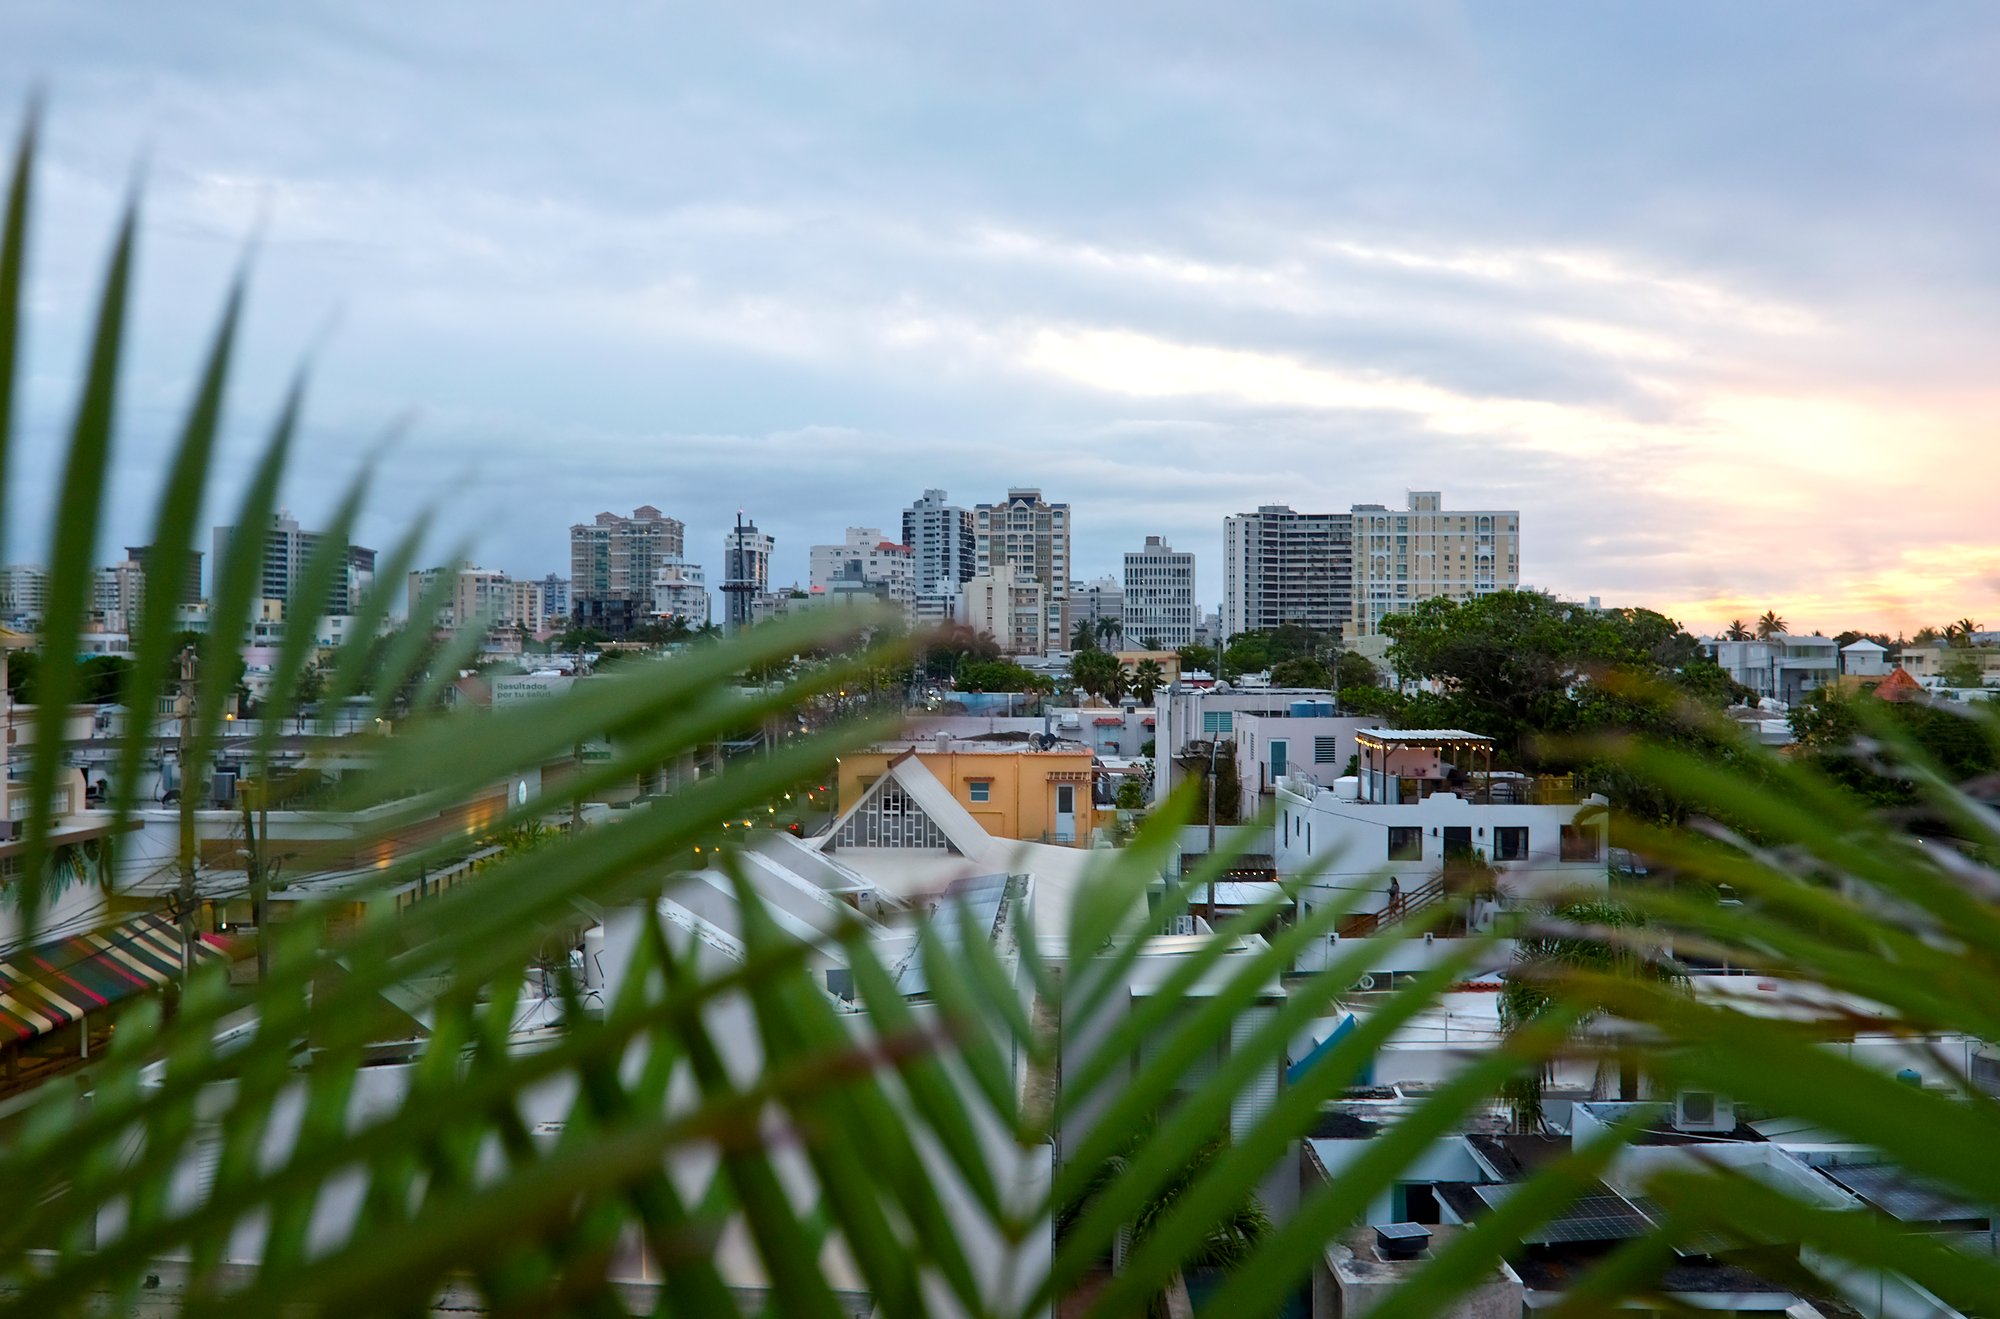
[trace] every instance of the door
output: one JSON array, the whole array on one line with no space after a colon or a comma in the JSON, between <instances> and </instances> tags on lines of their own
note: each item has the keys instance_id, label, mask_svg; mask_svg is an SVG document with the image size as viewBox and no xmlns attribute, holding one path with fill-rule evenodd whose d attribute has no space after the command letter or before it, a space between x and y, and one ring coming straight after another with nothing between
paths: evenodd
<instances>
[{"instance_id":1,"label":"door","mask_svg":"<svg viewBox=\"0 0 2000 1319\"><path fill-rule=\"evenodd\" d=\"M1274 786L1286 774L1288 743L1284 741L1272 741L1270 745L1270 767L1271 779Z\"/></svg>"},{"instance_id":2,"label":"door","mask_svg":"<svg viewBox=\"0 0 2000 1319\"><path fill-rule=\"evenodd\" d=\"M1061 843L1073 843L1076 838L1075 803L1075 786L1070 784L1058 784L1056 790L1055 840Z\"/></svg>"}]
</instances>

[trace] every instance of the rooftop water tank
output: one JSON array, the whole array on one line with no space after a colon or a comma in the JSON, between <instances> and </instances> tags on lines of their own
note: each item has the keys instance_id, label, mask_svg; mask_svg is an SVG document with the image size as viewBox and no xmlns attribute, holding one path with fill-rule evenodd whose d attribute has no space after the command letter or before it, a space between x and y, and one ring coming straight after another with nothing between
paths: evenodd
<instances>
[{"instance_id":1,"label":"rooftop water tank","mask_svg":"<svg viewBox=\"0 0 2000 1319\"><path fill-rule=\"evenodd\" d=\"M1358 801L1360 796L1360 780L1358 776L1347 775L1336 779L1333 785L1333 794L1335 799L1341 801Z\"/></svg>"}]
</instances>

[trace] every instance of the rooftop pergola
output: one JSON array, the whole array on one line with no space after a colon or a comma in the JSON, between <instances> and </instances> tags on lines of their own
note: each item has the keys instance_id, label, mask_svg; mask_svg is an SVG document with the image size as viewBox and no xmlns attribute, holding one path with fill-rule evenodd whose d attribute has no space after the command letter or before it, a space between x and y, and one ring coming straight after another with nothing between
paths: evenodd
<instances>
[{"instance_id":1,"label":"rooftop pergola","mask_svg":"<svg viewBox=\"0 0 2000 1319\"><path fill-rule=\"evenodd\" d=\"M1365 801L1376 801L1376 783L1390 776L1391 759L1398 752L1435 751L1441 760L1449 760L1454 767L1463 768L1466 760L1483 760L1483 776L1489 782L1492 771L1493 740L1489 737L1461 729L1369 729L1355 732Z\"/></svg>"}]
</instances>

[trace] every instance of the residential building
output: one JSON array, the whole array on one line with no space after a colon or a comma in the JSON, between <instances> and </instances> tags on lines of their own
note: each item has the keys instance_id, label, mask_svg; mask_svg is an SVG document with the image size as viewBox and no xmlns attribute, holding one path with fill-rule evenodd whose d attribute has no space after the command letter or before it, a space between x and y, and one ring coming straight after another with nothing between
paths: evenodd
<instances>
[{"instance_id":1,"label":"residential building","mask_svg":"<svg viewBox=\"0 0 2000 1319\"><path fill-rule=\"evenodd\" d=\"M1863 677L1883 677L1890 672L1886 648L1864 637L1840 649L1840 670L1843 675Z\"/></svg>"},{"instance_id":2,"label":"residential building","mask_svg":"<svg viewBox=\"0 0 2000 1319\"><path fill-rule=\"evenodd\" d=\"M963 584L958 615L959 624L991 637L1007 655L1042 655L1048 646L1047 625L1049 610L1046 586L1004 561L991 570L984 570Z\"/></svg>"},{"instance_id":3,"label":"residential building","mask_svg":"<svg viewBox=\"0 0 2000 1319\"><path fill-rule=\"evenodd\" d=\"M1125 634L1125 594L1117 579L1108 575L1095 579L1070 583L1069 631L1072 638L1078 621L1088 622L1100 641L1115 645Z\"/></svg>"},{"instance_id":4,"label":"residential building","mask_svg":"<svg viewBox=\"0 0 2000 1319\"><path fill-rule=\"evenodd\" d=\"M1279 879L1302 878L1302 902L1349 902L1352 912L1335 937L1371 934L1379 921L1407 916L1445 897L1447 868L1454 864L1492 867L1494 902L1529 900L1559 892L1607 885L1607 798L1583 792L1572 778L1492 770L1492 739L1462 730L1390 730L1377 727L1354 733L1358 773L1320 782L1293 771L1289 760L1276 777L1273 854Z\"/></svg>"},{"instance_id":5,"label":"residential building","mask_svg":"<svg viewBox=\"0 0 2000 1319\"><path fill-rule=\"evenodd\" d=\"M657 565L654 587L653 612L663 619L680 618L695 630L708 625L711 620L711 601L705 586L705 575L702 566L671 558Z\"/></svg>"},{"instance_id":6,"label":"residential building","mask_svg":"<svg viewBox=\"0 0 2000 1319\"><path fill-rule=\"evenodd\" d=\"M568 593L571 617L577 624L598 627L628 619L643 621L652 612L658 564L684 557L684 524L651 505L637 507L629 518L602 511L589 523L574 524L570 529L571 567ZM584 614L595 620L586 624ZM622 637L623 630L609 634Z\"/></svg>"},{"instance_id":7,"label":"residential building","mask_svg":"<svg viewBox=\"0 0 2000 1319\"><path fill-rule=\"evenodd\" d=\"M544 618L557 626L570 617L570 580L552 572L545 575L541 582Z\"/></svg>"},{"instance_id":8,"label":"residential building","mask_svg":"<svg viewBox=\"0 0 2000 1319\"><path fill-rule=\"evenodd\" d=\"M1462 602L1520 587L1520 516L1517 510L1445 510L1439 491L1412 491L1405 509L1392 511L1381 505L1355 505L1351 511L1351 596L1346 623L1348 636L1359 637L1378 635L1383 617L1408 611L1421 600L1440 597Z\"/></svg>"},{"instance_id":9,"label":"residential building","mask_svg":"<svg viewBox=\"0 0 2000 1319\"><path fill-rule=\"evenodd\" d=\"M744 523L739 513L737 525L725 534L723 552L723 590L726 598L725 631L732 635L757 619L757 598L769 592L770 560L775 548L774 537L758 531L753 523Z\"/></svg>"},{"instance_id":10,"label":"residential building","mask_svg":"<svg viewBox=\"0 0 2000 1319\"><path fill-rule=\"evenodd\" d=\"M204 598L202 586L203 570L203 552L196 549L189 549L183 552L183 566L179 579L179 589L174 603L188 605L199 603ZM135 564L144 572L152 559L152 546L127 546L127 560Z\"/></svg>"},{"instance_id":11,"label":"residential building","mask_svg":"<svg viewBox=\"0 0 2000 1319\"><path fill-rule=\"evenodd\" d=\"M1070 581L1072 527L1070 505L1046 503L1039 488L1011 488L1004 502L978 505L974 511L975 549L975 574L993 574L1002 564L1014 567L1020 577L1040 584L1044 591L1042 641L1036 649L1039 654L1061 651L1067 646L1067 610Z\"/></svg>"},{"instance_id":12,"label":"residential building","mask_svg":"<svg viewBox=\"0 0 2000 1319\"><path fill-rule=\"evenodd\" d=\"M146 589L146 574L141 564L130 559L95 570L90 613L92 622L101 630L112 632L128 632L136 626L143 614Z\"/></svg>"},{"instance_id":13,"label":"residential building","mask_svg":"<svg viewBox=\"0 0 2000 1319\"><path fill-rule=\"evenodd\" d=\"M1942 685L1946 669L1969 660L1980 668L1983 686L2000 684L2000 646L1992 645L1953 646L1941 643L1924 646L1904 646L1896 664L1925 686Z\"/></svg>"},{"instance_id":14,"label":"residential building","mask_svg":"<svg viewBox=\"0 0 2000 1319\"><path fill-rule=\"evenodd\" d=\"M12 564L0 569L0 619L10 624L32 628L39 627L46 607L47 595L47 572L41 566L32 564Z\"/></svg>"},{"instance_id":15,"label":"residential building","mask_svg":"<svg viewBox=\"0 0 2000 1319\"><path fill-rule=\"evenodd\" d=\"M1701 647L1731 678L1761 698L1771 698L1791 705L1816 688L1836 681L1840 671L1839 649L1833 638L1775 633L1768 637L1737 641L1724 638L1702 640Z\"/></svg>"},{"instance_id":16,"label":"residential building","mask_svg":"<svg viewBox=\"0 0 2000 1319\"><path fill-rule=\"evenodd\" d=\"M290 602L312 556L325 538L324 533L306 530L286 511L280 511L260 534L262 558L257 596ZM346 571L337 575L320 610L323 614L341 616L354 614L358 595L364 595L372 583L375 555L373 550L349 544L340 548ZM217 526L212 536L213 572L220 574L226 570L229 552L242 529L234 526Z\"/></svg>"},{"instance_id":17,"label":"residential building","mask_svg":"<svg viewBox=\"0 0 2000 1319\"><path fill-rule=\"evenodd\" d=\"M1195 601L1195 561L1192 552L1175 552L1162 537L1148 536L1141 550L1123 555L1124 639L1130 644L1174 650L1193 643L1198 613Z\"/></svg>"},{"instance_id":18,"label":"residential building","mask_svg":"<svg viewBox=\"0 0 2000 1319\"><path fill-rule=\"evenodd\" d=\"M1283 504L1267 504L1250 513L1224 518L1224 597L1221 625L1224 637L1293 623L1330 634L1348 621L1352 592L1351 516L1347 514L1300 513Z\"/></svg>"},{"instance_id":19,"label":"residential building","mask_svg":"<svg viewBox=\"0 0 2000 1319\"><path fill-rule=\"evenodd\" d=\"M910 549L916 617L920 623L944 623L955 615L960 588L976 571L976 542L973 511L949 503L947 493L941 489L928 489L902 513L901 543Z\"/></svg>"},{"instance_id":20,"label":"residential building","mask_svg":"<svg viewBox=\"0 0 2000 1319\"><path fill-rule=\"evenodd\" d=\"M476 624L488 631L509 627L529 634L542 630L544 624L540 582L516 582L503 572L462 563L410 572L407 581L407 605L410 619L417 620L423 601L441 576L452 578L434 615L433 627L452 632Z\"/></svg>"},{"instance_id":21,"label":"residential building","mask_svg":"<svg viewBox=\"0 0 2000 1319\"><path fill-rule=\"evenodd\" d=\"M844 809L856 802L895 762L912 756L988 834L998 837L1088 848L1098 820L1093 802L1094 753L1080 742L1056 741L1050 747L1028 734L1001 734L969 739L940 734L886 741L868 750L842 755L837 772L837 800Z\"/></svg>"},{"instance_id":22,"label":"residential building","mask_svg":"<svg viewBox=\"0 0 2000 1319\"><path fill-rule=\"evenodd\" d=\"M880 528L848 527L840 544L813 545L809 550L809 582L812 593L855 598L872 595L898 611L907 620L915 617L916 591L912 547L884 539Z\"/></svg>"}]
</instances>

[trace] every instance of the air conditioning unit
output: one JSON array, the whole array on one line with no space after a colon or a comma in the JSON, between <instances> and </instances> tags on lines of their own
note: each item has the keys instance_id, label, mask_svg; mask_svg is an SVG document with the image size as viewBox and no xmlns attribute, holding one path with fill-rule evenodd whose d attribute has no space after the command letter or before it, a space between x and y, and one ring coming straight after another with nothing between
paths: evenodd
<instances>
[{"instance_id":1,"label":"air conditioning unit","mask_svg":"<svg viewBox=\"0 0 2000 1319\"><path fill-rule=\"evenodd\" d=\"M1699 1090L1683 1090L1676 1095L1674 1110L1674 1124L1677 1130L1689 1132L1726 1132L1734 1129L1736 1122L1732 1101L1711 1091Z\"/></svg>"}]
</instances>

